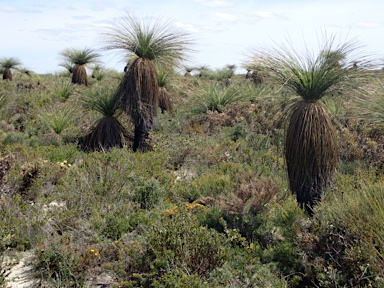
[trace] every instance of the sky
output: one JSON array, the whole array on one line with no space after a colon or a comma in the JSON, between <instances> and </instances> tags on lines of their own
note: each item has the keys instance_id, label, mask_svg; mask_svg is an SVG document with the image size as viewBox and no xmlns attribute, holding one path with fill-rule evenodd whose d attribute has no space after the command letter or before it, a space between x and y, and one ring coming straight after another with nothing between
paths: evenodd
<instances>
[{"instance_id":1,"label":"sky","mask_svg":"<svg viewBox=\"0 0 384 288\"><path fill-rule=\"evenodd\" d=\"M22 62L22 66L37 73L54 73L64 70L58 65L62 62L60 52L68 48L89 48L100 49L103 43L102 34L128 12L140 18L162 19L172 21L173 25L188 33L194 41L193 49L188 66L207 66L212 69L219 69L229 64L240 67L249 59L250 51L259 48L265 49L286 43L288 39L293 47L299 49L303 47L319 47L319 39L324 32L328 35L336 35L341 42L355 39L364 46L364 52L376 55L381 59L384 51L384 0L224 0L102 0L0 0L0 57L16 57ZM109 52L98 50L102 55L101 62L108 69L123 70L126 61L121 51Z\"/></svg>"}]
</instances>

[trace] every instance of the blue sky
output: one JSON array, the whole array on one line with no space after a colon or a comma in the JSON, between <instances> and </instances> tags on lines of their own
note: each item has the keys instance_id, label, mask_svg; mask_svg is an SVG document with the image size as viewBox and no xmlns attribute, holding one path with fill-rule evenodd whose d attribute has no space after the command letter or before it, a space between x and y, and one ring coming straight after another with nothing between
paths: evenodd
<instances>
[{"instance_id":1,"label":"blue sky","mask_svg":"<svg viewBox=\"0 0 384 288\"><path fill-rule=\"evenodd\" d=\"M364 52L377 54L380 59L384 51L384 0L314 0L240 0L149 0L145 1L127 0L107 0L101 1L79 0L0 0L0 57L18 57L25 67L39 73L53 73L61 70L59 53L66 48L100 47L101 33L110 25L129 11L139 17L152 17L172 20L175 25L189 32L195 43L191 66L207 65L211 68L221 68L228 64L242 65L250 49L257 47L266 47L285 43L288 37L294 46L300 47L313 45L318 47L318 37L324 30L329 34L338 35L344 39L355 38L365 46ZM101 52L103 56L102 61L106 67L122 71L125 64L123 56L120 52L111 53Z\"/></svg>"}]
</instances>

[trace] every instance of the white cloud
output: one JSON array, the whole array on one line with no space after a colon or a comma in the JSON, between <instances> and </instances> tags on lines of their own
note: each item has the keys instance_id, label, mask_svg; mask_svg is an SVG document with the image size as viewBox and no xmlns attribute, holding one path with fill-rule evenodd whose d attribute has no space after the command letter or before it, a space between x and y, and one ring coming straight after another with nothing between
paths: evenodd
<instances>
[{"instance_id":1,"label":"white cloud","mask_svg":"<svg viewBox=\"0 0 384 288\"><path fill-rule=\"evenodd\" d=\"M72 16L72 19L81 20L86 20L91 19L94 17L87 15L79 15L75 16Z\"/></svg>"},{"instance_id":2,"label":"white cloud","mask_svg":"<svg viewBox=\"0 0 384 288\"><path fill-rule=\"evenodd\" d=\"M264 19L288 19L288 17L286 15L275 13L270 12L266 11L260 11L253 13L249 14L250 17L254 17L255 16Z\"/></svg>"},{"instance_id":3,"label":"white cloud","mask_svg":"<svg viewBox=\"0 0 384 288\"><path fill-rule=\"evenodd\" d=\"M199 32L199 28L198 30L195 26L189 24L185 24L180 22L176 22L174 23L176 27L181 28L189 32Z\"/></svg>"},{"instance_id":4,"label":"white cloud","mask_svg":"<svg viewBox=\"0 0 384 288\"><path fill-rule=\"evenodd\" d=\"M0 7L0 12L9 13L42 13L42 10L38 9L30 8L22 8L22 9L10 6L2 6L4 7Z\"/></svg>"},{"instance_id":5,"label":"white cloud","mask_svg":"<svg viewBox=\"0 0 384 288\"><path fill-rule=\"evenodd\" d=\"M355 26L363 28L377 28L381 26L382 26L382 24L375 22L359 22L355 24Z\"/></svg>"},{"instance_id":6,"label":"white cloud","mask_svg":"<svg viewBox=\"0 0 384 288\"><path fill-rule=\"evenodd\" d=\"M235 21L239 19L239 15L237 14L227 13L219 12L215 12L210 15L210 19L214 21L220 21L218 22L224 21L231 22Z\"/></svg>"},{"instance_id":7,"label":"white cloud","mask_svg":"<svg viewBox=\"0 0 384 288\"><path fill-rule=\"evenodd\" d=\"M55 59L60 50L69 47L81 47L92 46L99 40L101 32L115 23L126 11L141 16L145 15L164 16L164 20L171 19L176 26L192 34L196 41L199 51L197 60L214 68L238 61L233 57L251 47L273 46L273 43L284 43L287 37L291 38L294 46L300 46L304 39L309 46L316 45L318 40L316 34L323 28L330 33L347 35L351 38L355 37L367 46L368 51L382 51L382 38L377 36L384 33L384 21L382 17L384 0L341 0L327 0L299 1L295 0L275 1L194 0L182 1L165 0L161 1L153 0L142 1L136 0L84 0L49 1L37 0L0 0L0 18L5 23L13 23L6 29L0 29L0 38L7 39L7 45L0 48L0 55L17 56L23 60L26 66L35 63L38 70L42 72L55 69L53 62L40 59ZM144 20L153 21L150 17Z\"/></svg>"},{"instance_id":8,"label":"white cloud","mask_svg":"<svg viewBox=\"0 0 384 288\"><path fill-rule=\"evenodd\" d=\"M226 7L233 6L233 3L229 1L221 0L192 0L195 2L202 5L209 7L217 8L220 7Z\"/></svg>"},{"instance_id":9,"label":"white cloud","mask_svg":"<svg viewBox=\"0 0 384 288\"><path fill-rule=\"evenodd\" d=\"M229 29L223 26L217 26L219 25L215 26L205 25L203 26L203 30L208 31L218 32L222 32L227 30Z\"/></svg>"}]
</instances>

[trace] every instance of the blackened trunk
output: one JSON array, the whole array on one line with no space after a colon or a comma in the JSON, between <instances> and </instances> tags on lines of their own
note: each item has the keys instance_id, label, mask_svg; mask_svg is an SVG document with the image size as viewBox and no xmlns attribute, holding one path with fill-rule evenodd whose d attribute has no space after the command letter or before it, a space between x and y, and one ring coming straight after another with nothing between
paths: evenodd
<instances>
[{"instance_id":1,"label":"blackened trunk","mask_svg":"<svg viewBox=\"0 0 384 288\"><path fill-rule=\"evenodd\" d=\"M142 152L151 151L152 147L150 138L149 133L152 127L150 126L153 126L149 123L145 121L141 120L142 121L137 121L135 124L134 136L133 151L136 152Z\"/></svg>"},{"instance_id":2,"label":"blackened trunk","mask_svg":"<svg viewBox=\"0 0 384 288\"><path fill-rule=\"evenodd\" d=\"M12 78L12 73L10 69L8 68L6 68L3 73L3 79L6 80L10 80L11 82Z\"/></svg>"}]
</instances>

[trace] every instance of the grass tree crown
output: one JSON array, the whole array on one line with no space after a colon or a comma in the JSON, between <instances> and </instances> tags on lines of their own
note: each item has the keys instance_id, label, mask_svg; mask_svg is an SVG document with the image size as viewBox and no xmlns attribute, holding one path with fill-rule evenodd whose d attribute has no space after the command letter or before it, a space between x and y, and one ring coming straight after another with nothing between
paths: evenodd
<instances>
[{"instance_id":1,"label":"grass tree crown","mask_svg":"<svg viewBox=\"0 0 384 288\"><path fill-rule=\"evenodd\" d=\"M283 84L290 89L304 100L310 102L315 102L322 98L325 94L331 94L333 89L338 88L342 85L347 86L354 83L353 81L364 76L365 72L373 68L375 64L368 55L362 55L360 51L362 47L356 40L351 40L344 43L337 43L335 36L329 36L320 46L320 52L316 54L312 51L308 50L303 53L290 46L282 45L267 51L257 51L251 54L251 58L247 67L256 67L268 71L269 76L273 79ZM359 63L357 67L355 63Z\"/></svg>"},{"instance_id":2,"label":"grass tree crown","mask_svg":"<svg viewBox=\"0 0 384 288\"><path fill-rule=\"evenodd\" d=\"M21 65L21 61L17 58L13 57L8 57L10 58L1 58L0 61L0 66L1 70L6 69L10 69L15 68Z\"/></svg>"},{"instance_id":3,"label":"grass tree crown","mask_svg":"<svg viewBox=\"0 0 384 288\"><path fill-rule=\"evenodd\" d=\"M177 64L188 59L186 52L190 51L190 45L193 43L188 34L180 30L174 25L172 21L163 21L161 17L153 21L149 19L141 20L135 16L127 13L123 18L112 26L104 33L105 41L108 44L103 48L106 50L122 50L128 53L129 58L143 58L159 62Z\"/></svg>"},{"instance_id":4,"label":"grass tree crown","mask_svg":"<svg viewBox=\"0 0 384 288\"><path fill-rule=\"evenodd\" d=\"M101 55L94 50L95 49L89 48L80 49L78 48L68 48L61 52L60 54L65 61L64 63L72 63L76 65L86 65L92 63L97 63L100 56Z\"/></svg>"},{"instance_id":5,"label":"grass tree crown","mask_svg":"<svg viewBox=\"0 0 384 288\"><path fill-rule=\"evenodd\" d=\"M3 75L3 78L4 80L9 79L7 80L12 80L12 73L11 69L15 69L19 66L21 65L21 61L18 59L14 57L9 57L11 58L1 58L0 61L0 73L4 74Z\"/></svg>"}]
</instances>

